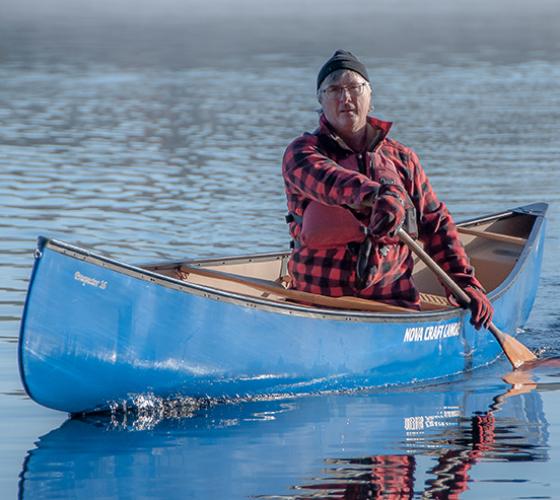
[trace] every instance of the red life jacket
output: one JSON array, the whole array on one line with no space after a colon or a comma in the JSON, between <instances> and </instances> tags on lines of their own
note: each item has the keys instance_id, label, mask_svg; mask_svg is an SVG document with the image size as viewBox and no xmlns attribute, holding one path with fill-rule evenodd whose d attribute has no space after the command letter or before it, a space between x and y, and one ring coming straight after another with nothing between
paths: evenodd
<instances>
[{"instance_id":1,"label":"red life jacket","mask_svg":"<svg viewBox=\"0 0 560 500\"><path fill-rule=\"evenodd\" d=\"M302 218L292 217L295 221L301 225L301 231L299 237L300 243L311 248L325 248L343 245L354 242L363 242L367 235L367 226L359 221L350 209L339 206L330 206L312 200L306 207ZM386 157L377 149L367 154L369 161L373 162L373 180L381 184L396 184L405 189L401 178L393 161ZM416 211L412 201L407 193L405 201L406 216L403 226L406 232L416 237L418 233L416 218ZM371 216L371 209L367 209L367 221Z\"/></svg>"},{"instance_id":2,"label":"red life jacket","mask_svg":"<svg viewBox=\"0 0 560 500\"><path fill-rule=\"evenodd\" d=\"M367 233L367 228L354 216L350 210L339 206L331 206L312 201L307 205L302 219L301 230L299 237L301 244L313 248L323 248L344 245L353 242L361 242L365 240Z\"/></svg>"}]
</instances>

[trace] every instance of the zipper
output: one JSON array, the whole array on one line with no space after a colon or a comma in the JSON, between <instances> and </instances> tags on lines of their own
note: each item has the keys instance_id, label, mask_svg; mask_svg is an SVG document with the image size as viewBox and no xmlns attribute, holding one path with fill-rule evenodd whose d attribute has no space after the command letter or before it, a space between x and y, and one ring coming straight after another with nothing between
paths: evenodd
<instances>
[{"instance_id":1,"label":"zipper","mask_svg":"<svg viewBox=\"0 0 560 500\"><path fill-rule=\"evenodd\" d=\"M360 152L357 156L358 160L358 164L359 172L364 175L367 175L367 166L364 157L365 156L361 153Z\"/></svg>"}]
</instances>

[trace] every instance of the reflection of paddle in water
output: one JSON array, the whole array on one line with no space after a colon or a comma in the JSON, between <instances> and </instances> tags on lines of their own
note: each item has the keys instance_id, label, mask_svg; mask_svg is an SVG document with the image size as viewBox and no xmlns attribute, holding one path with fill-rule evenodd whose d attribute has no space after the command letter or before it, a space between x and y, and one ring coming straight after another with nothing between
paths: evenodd
<instances>
[{"instance_id":1,"label":"reflection of paddle in water","mask_svg":"<svg viewBox=\"0 0 560 500\"><path fill-rule=\"evenodd\" d=\"M557 389L559 386L551 387L551 384L546 384L546 388L539 385L535 379L544 371L560 369L560 358L547 358L542 359L538 359L534 361L528 362L518 369L512 371L503 377L503 380L512 386L510 390L500 397L505 398L521 394L528 393L535 389L542 390L546 390Z\"/></svg>"}]
</instances>

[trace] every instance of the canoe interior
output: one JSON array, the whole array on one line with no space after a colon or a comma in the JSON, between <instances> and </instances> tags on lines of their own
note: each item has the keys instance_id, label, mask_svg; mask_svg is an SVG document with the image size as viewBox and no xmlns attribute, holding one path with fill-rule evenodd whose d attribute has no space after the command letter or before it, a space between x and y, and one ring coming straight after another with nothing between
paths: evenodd
<instances>
[{"instance_id":1,"label":"canoe interior","mask_svg":"<svg viewBox=\"0 0 560 500\"><path fill-rule=\"evenodd\" d=\"M510 212L503 214L459 225L460 238L476 271L476 275L488 292L497 288L511 273L527 242L534 224L537 219L534 215L517 212ZM286 303L286 298L245 285L211 277L201 276L185 272L183 266L198 267L249 278L255 278L275 286L287 284L287 262L290 252L216 259L192 260L181 262L155 264L140 266L147 270L209 288ZM415 262L414 278L422 297L422 309L428 310L449 308L445 296L445 291L429 269L420 261Z\"/></svg>"}]
</instances>

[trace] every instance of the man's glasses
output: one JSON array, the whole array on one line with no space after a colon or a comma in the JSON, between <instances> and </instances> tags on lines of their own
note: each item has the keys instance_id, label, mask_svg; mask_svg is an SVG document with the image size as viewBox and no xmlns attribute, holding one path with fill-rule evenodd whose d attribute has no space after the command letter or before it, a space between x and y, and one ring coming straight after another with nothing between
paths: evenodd
<instances>
[{"instance_id":1,"label":"man's glasses","mask_svg":"<svg viewBox=\"0 0 560 500\"><path fill-rule=\"evenodd\" d=\"M356 97L362 95L364 91L368 84L364 82L365 83L353 84L346 86L330 86L322 90L322 92L328 99L340 98L345 90L352 97Z\"/></svg>"}]
</instances>

